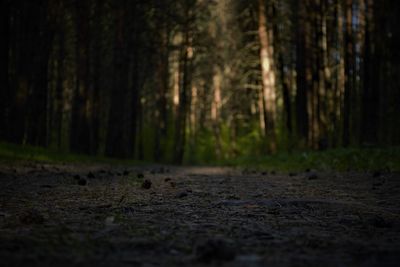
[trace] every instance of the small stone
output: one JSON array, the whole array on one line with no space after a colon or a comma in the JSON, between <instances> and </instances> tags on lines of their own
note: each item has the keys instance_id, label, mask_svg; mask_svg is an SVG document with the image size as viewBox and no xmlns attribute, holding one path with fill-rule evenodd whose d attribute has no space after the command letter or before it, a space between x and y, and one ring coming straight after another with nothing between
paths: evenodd
<instances>
[{"instance_id":1,"label":"small stone","mask_svg":"<svg viewBox=\"0 0 400 267\"><path fill-rule=\"evenodd\" d=\"M165 178L164 181L167 182L171 181L172 179L168 177L169 178Z\"/></svg>"},{"instance_id":2,"label":"small stone","mask_svg":"<svg viewBox=\"0 0 400 267\"><path fill-rule=\"evenodd\" d=\"M261 171L261 175L265 176L269 173L267 171L263 171L262 173Z\"/></svg>"},{"instance_id":3,"label":"small stone","mask_svg":"<svg viewBox=\"0 0 400 267\"><path fill-rule=\"evenodd\" d=\"M236 257L236 261L237 261L243 264L239 266L263 266L262 263L263 258L262 257L255 254L249 254L245 255L241 255Z\"/></svg>"},{"instance_id":4,"label":"small stone","mask_svg":"<svg viewBox=\"0 0 400 267\"><path fill-rule=\"evenodd\" d=\"M229 183L230 181L230 179L229 178L225 178L223 179L218 183L222 185L223 184Z\"/></svg>"},{"instance_id":5,"label":"small stone","mask_svg":"<svg viewBox=\"0 0 400 267\"><path fill-rule=\"evenodd\" d=\"M233 194L229 195L225 198L228 200L238 200L242 199L238 196Z\"/></svg>"},{"instance_id":6,"label":"small stone","mask_svg":"<svg viewBox=\"0 0 400 267\"><path fill-rule=\"evenodd\" d=\"M318 179L318 178L317 174L313 173L311 174L306 178L309 180L314 180Z\"/></svg>"},{"instance_id":7,"label":"small stone","mask_svg":"<svg viewBox=\"0 0 400 267\"><path fill-rule=\"evenodd\" d=\"M143 189L150 189L152 185L152 182L151 181L146 179L146 180L143 181L142 186Z\"/></svg>"},{"instance_id":8,"label":"small stone","mask_svg":"<svg viewBox=\"0 0 400 267\"><path fill-rule=\"evenodd\" d=\"M55 187L53 186L48 184L44 184L39 187L44 188L50 189Z\"/></svg>"},{"instance_id":9,"label":"small stone","mask_svg":"<svg viewBox=\"0 0 400 267\"><path fill-rule=\"evenodd\" d=\"M87 175L87 178L92 179L96 178L95 177L95 174L94 176L93 172L89 172Z\"/></svg>"},{"instance_id":10,"label":"small stone","mask_svg":"<svg viewBox=\"0 0 400 267\"><path fill-rule=\"evenodd\" d=\"M179 193L176 195L176 198L183 198L188 196L188 193L184 191Z\"/></svg>"},{"instance_id":11,"label":"small stone","mask_svg":"<svg viewBox=\"0 0 400 267\"><path fill-rule=\"evenodd\" d=\"M83 186L87 185L87 180L84 178L79 178L77 182L79 186L80 185Z\"/></svg>"},{"instance_id":12,"label":"small stone","mask_svg":"<svg viewBox=\"0 0 400 267\"><path fill-rule=\"evenodd\" d=\"M215 261L232 261L235 257L236 253L233 247L226 241L222 239L209 239L202 243L197 246L195 250L196 255L196 259L201 262L208 263Z\"/></svg>"},{"instance_id":13,"label":"small stone","mask_svg":"<svg viewBox=\"0 0 400 267\"><path fill-rule=\"evenodd\" d=\"M176 183L172 181L171 180L170 184L172 188L175 188L176 187Z\"/></svg>"}]
</instances>

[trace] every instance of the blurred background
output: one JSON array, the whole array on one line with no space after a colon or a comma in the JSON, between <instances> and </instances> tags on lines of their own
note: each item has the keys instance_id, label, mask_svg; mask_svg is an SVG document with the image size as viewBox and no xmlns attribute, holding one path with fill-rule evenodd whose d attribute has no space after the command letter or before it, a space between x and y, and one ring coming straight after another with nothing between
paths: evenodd
<instances>
[{"instance_id":1,"label":"blurred background","mask_svg":"<svg viewBox=\"0 0 400 267\"><path fill-rule=\"evenodd\" d=\"M1 0L0 85L0 139L2 143L39 146L57 151L158 162L181 163L218 163L242 157L252 158L290 151L328 150L338 148L388 148L400 145L400 52L399 1L391 0L141 0Z\"/></svg>"}]
</instances>

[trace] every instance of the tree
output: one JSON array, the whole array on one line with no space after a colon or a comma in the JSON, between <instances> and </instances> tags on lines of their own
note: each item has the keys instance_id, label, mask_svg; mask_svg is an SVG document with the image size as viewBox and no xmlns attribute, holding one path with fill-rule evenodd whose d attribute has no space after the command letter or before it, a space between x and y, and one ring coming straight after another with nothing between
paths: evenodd
<instances>
[{"instance_id":1,"label":"tree","mask_svg":"<svg viewBox=\"0 0 400 267\"><path fill-rule=\"evenodd\" d=\"M265 4L264 0L259 0L259 24L258 29L260 44L260 56L262 80L263 111L265 123L266 137L269 143L269 150L271 153L275 153L277 149L276 140L275 124L276 116L276 97L275 76L276 76L274 68L273 51L273 43L271 29L267 24L267 18Z\"/></svg>"}]
</instances>

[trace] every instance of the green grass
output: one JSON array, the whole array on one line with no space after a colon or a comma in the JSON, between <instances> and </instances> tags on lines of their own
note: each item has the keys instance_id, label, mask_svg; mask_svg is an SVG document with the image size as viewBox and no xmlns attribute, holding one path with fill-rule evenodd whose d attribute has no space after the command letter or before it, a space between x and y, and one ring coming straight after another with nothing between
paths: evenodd
<instances>
[{"instance_id":1,"label":"green grass","mask_svg":"<svg viewBox=\"0 0 400 267\"><path fill-rule=\"evenodd\" d=\"M20 145L9 143L4 142L0 142L0 162L5 162L28 161L48 163L70 163L93 164L98 163L105 164L128 165L139 165L145 163L133 160L129 160L113 159L105 157L97 156L91 156L82 154L63 152L57 150L27 145Z\"/></svg>"},{"instance_id":2,"label":"green grass","mask_svg":"<svg viewBox=\"0 0 400 267\"><path fill-rule=\"evenodd\" d=\"M250 167L253 168L270 170L285 171L304 171L305 169L330 170L344 171L349 170L365 171L374 170L383 170L400 171L400 147L383 149L377 148L364 149L348 148L334 149L321 152L317 151L297 152L290 153L286 152L282 152L272 156L248 157L240 157L234 160L229 160L225 163L232 166Z\"/></svg>"},{"instance_id":3,"label":"green grass","mask_svg":"<svg viewBox=\"0 0 400 267\"><path fill-rule=\"evenodd\" d=\"M219 162L216 161L214 157L209 157L210 160L206 162L190 162L190 164L200 163L204 165L223 165L281 171L304 171L305 169L328 170L336 170L340 171L353 170L363 171L380 169L385 170L400 171L400 146L393 148L379 148L359 149L355 148L341 149L336 149L320 152L316 151L296 152L282 152L275 155L267 156L244 156L233 159L229 159ZM131 160L122 160L103 157L62 152L55 150L45 148L26 145L19 145L2 142L0 142L0 162L30 161L52 163L70 163L93 164L98 163L102 164L125 165L142 165L147 163ZM212 151L207 152L212 153Z\"/></svg>"}]
</instances>

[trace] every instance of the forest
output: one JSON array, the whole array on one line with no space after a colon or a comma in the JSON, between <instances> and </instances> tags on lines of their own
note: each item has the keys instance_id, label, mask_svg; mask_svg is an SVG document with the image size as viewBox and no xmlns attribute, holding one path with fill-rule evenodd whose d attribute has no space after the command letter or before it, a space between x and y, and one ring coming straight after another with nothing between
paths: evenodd
<instances>
[{"instance_id":1,"label":"forest","mask_svg":"<svg viewBox=\"0 0 400 267\"><path fill-rule=\"evenodd\" d=\"M281 267L338 266L400 266L400 12L400 0L0 0L0 266L63 266L138 267L169 266Z\"/></svg>"},{"instance_id":2,"label":"forest","mask_svg":"<svg viewBox=\"0 0 400 267\"><path fill-rule=\"evenodd\" d=\"M160 1L62 0L12 1L2 0L2 16L1 69L0 140L18 144L26 144L85 154L171 163L198 163L217 162L241 156L255 156L273 154L280 151L322 150L341 147L392 147L400 144L399 41L398 15L400 5L394 0L285 0L281 1L245 0L166 0Z\"/></svg>"}]
</instances>

